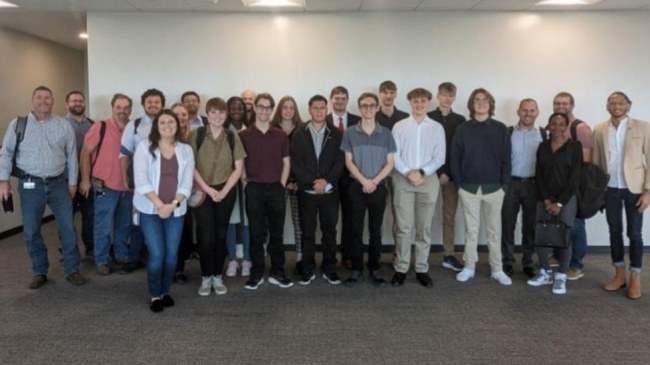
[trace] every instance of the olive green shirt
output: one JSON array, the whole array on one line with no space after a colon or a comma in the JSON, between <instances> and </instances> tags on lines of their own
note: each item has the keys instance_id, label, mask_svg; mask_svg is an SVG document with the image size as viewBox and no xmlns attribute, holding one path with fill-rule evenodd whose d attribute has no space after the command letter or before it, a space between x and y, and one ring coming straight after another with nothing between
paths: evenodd
<instances>
[{"instance_id":1,"label":"olive green shirt","mask_svg":"<svg viewBox=\"0 0 650 365\"><path fill-rule=\"evenodd\" d=\"M194 151L195 159L195 167L208 185L214 186L226 183L228 179L234 170L233 156L235 161L242 160L247 156L240 139L236 132L234 135L234 148L232 151L228 143L225 128L216 141L213 137L210 128L207 128L205 138L199 151L197 151L197 139L198 129L191 131L188 141ZM214 168L214 174L211 182L208 179L213 168ZM216 155L219 148L219 156ZM216 163L216 167L212 166Z\"/></svg>"}]
</instances>

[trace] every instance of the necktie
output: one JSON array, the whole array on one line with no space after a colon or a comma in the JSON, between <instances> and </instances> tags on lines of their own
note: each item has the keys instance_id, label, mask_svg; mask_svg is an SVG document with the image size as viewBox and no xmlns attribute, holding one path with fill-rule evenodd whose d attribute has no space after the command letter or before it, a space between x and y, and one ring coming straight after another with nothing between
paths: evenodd
<instances>
[{"instance_id":1,"label":"necktie","mask_svg":"<svg viewBox=\"0 0 650 365\"><path fill-rule=\"evenodd\" d=\"M345 128L343 124L343 120L342 117L339 117L338 122L338 128L342 134L343 132L344 134Z\"/></svg>"}]
</instances>

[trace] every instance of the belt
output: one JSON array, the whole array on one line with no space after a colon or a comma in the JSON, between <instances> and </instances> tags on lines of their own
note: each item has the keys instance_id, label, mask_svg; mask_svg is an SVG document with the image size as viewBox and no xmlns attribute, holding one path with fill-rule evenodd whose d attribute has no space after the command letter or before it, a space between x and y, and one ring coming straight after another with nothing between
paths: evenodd
<instances>
[{"instance_id":1,"label":"belt","mask_svg":"<svg viewBox=\"0 0 650 365\"><path fill-rule=\"evenodd\" d=\"M535 183L535 177L519 177L513 176L510 178L514 181L516 181L526 183Z\"/></svg>"},{"instance_id":2,"label":"belt","mask_svg":"<svg viewBox=\"0 0 650 365\"><path fill-rule=\"evenodd\" d=\"M60 175L52 177L40 177L27 174L24 175L23 179L28 180L26 179L30 179L40 181L44 184L48 184L50 182L56 181L60 179L64 178L65 173L61 173Z\"/></svg>"}]
</instances>

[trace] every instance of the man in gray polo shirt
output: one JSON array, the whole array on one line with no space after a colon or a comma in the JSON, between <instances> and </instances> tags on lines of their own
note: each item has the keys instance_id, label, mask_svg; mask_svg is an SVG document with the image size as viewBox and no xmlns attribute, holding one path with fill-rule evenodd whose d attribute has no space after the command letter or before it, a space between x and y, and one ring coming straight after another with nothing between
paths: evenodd
<instances>
[{"instance_id":1,"label":"man in gray polo shirt","mask_svg":"<svg viewBox=\"0 0 650 365\"><path fill-rule=\"evenodd\" d=\"M365 214L367 209L369 216L369 229L368 268L372 283L376 286L386 286L386 280L378 276L379 264L382 243L381 238L382 224L388 191L385 180L394 167L393 156L397 149L392 135L388 129L378 124L375 119L379 104L378 96L371 93L363 93L358 100L358 105L362 115L362 121L356 125L347 129L344 134L341 147L345 154L346 165L353 180L349 189L349 194L352 204L353 226L353 242L351 250L352 268L352 274L344 283L349 286L353 286L361 282L363 267L363 244L362 240L364 227Z\"/></svg>"},{"instance_id":2,"label":"man in gray polo shirt","mask_svg":"<svg viewBox=\"0 0 650 365\"><path fill-rule=\"evenodd\" d=\"M17 119L13 120L5 134L0 153L0 197L7 200L12 193L9 179L12 169L14 157L19 178L18 189L20 196L24 234L28 253L32 262L32 269L34 276L30 284L30 289L38 289L46 283L49 266L47 251L41 232L42 217L47 204L51 208L57 222L63 248L64 267L66 279L75 285L85 284L85 279L79 272L80 257L76 242L76 234L73 222L73 208L72 197L76 194L78 173L77 153L74 133L66 120L51 113L54 102L52 91L43 85L34 90L32 97L33 111L29 113L22 141L16 150L17 141L16 134Z\"/></svg>"}]
</instances>

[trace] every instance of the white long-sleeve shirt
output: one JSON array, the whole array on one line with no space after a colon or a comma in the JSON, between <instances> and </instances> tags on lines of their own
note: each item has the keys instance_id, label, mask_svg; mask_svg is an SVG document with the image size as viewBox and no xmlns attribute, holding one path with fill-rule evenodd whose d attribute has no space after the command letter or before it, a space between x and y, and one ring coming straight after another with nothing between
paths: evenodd
<instances>
[{"instance_id":1,"label":"white long-sleeve shirt","mask_svg":"<svg viewBox=\"0 0 650 365\"><path fill-rule=\"evenodd\" d=\"M397 152L394 157L395 161L395 168L400 174L404 175L411 170L423 170L426 176L433 175L445 163L446 149L445 131L441 125L428 117L419 124L411 115L409 117L395 124L392 132L397 146Z\"/></svg>"},{"instance_id":2,"label":"white long-sleeve shirt","mask_svg":"<svg viewBox=\"0 0 650 365\"><path fill-rule=\"evenodd\" d=\"M139 212L146 214L157 214L157 210L154 204L145 194L152 192L159 193L161 165L161 154L159 149L155 150L156 159L154 159L149 150L149 140L144 140L138 144L134 158L134 173L135 191L133 200L134 206ZM190 197L193 184L193 177L195 162L192 148L188 144L182 143L176 143L175 149L175 153L178 164L178 185L176 193L181 194L186 197L181 203L180 207L174 209L174 217L178 217L184 215L187 209L186 200Z\"/></svg>"}]
</instances>

